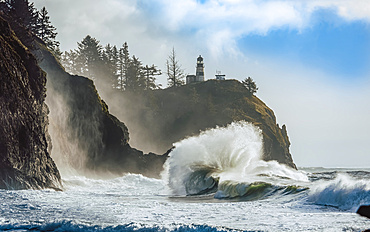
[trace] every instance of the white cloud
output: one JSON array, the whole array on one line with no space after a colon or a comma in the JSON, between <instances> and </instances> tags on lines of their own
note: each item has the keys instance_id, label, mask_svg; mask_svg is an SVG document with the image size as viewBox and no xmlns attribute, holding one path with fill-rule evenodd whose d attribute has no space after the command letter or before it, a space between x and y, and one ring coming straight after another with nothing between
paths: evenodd
<instances>
[{"instance_id":1,"label":"white cloud","mask_svg":"<svg viewBox=\"0 0 370 232\"><path fill-rule=\"evenodd\" d=\"M252 33L263 35L274 29L285 28L299 31L311 26L311 22L313 13L320 9L329 9L336 13L341 17L347 20L363 20L370 23L370 3L365 0L350 1L332 0L321 1L317 0L305 1L307 0L295 1L274 1L246 0L242 1L236 0L209 0L202 4L196 0L185 0L179 1L165 0L152 1L151 6L155 7L160 10L162 14L156 19L154 19L155 24L160 24L165 33L177 33L189 29L207 44L211 45L215 43L217 46L208 46L213 57L222 56L229 52L233 54L238 54L236 45L236 41L242 37Z\"/></svg>"},{"instance_id":2,"label":"white cloud","mask_svg":"<svg viewBox=\"0 0 370 232\"><path fill-rule=\"evenodd\" d=\"M324 1L318 0L314 0L310 2L309 2L308 6L312 9L317 8L331 8L335 9L340 16L348 20L363 20L367 22L370 22L370 2L367 0L351 0L353 1L345 0L328 0Z\"/></svg>"}]
</instances>

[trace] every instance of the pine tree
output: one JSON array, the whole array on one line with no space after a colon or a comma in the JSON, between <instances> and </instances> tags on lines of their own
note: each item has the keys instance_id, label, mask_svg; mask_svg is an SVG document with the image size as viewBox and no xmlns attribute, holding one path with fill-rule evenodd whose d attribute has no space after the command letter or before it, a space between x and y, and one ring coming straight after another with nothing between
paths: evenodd
<instances>
[{"instance_id":1,"label":"pine tree","mask_svg":"<svg viewBox=\"0 0 370 232\"><path fill-rule=\"evenodd\" d=\"M143 90L144 90L145 86L145 78L142 71L142 63L137 57L133 56L130 63L129 64L128 71L126 79L127 79L125 89L129 91L136 92Z\"/></svg>"},{"instance_id":2,"label":"pine tree","mask_svg":"<svg viewBox=\"0 0 370 232\"><path fill-rule=\"evenodd\" d=\"M173 86L175 87L180 86L184 84L184 72L176 57L176 53L174 48L173 48L166 62L167 71L168 81L168 86L172 87Z\"/></svg>"},{"instance_id":3,"label":"pine tree","mask_svg":"<svg viewBox=\"0 0 370 232\"><path fill-rule=\"evenodd\" d=\"M88 35L78 44L78 49L74 50L66 51L61 55L61 61L67 72L74 74L86 76L96 81L97 85L105 88L107 87L134 92L139 92L158 88L160 86L155 84L156 76L161 75L161 71L155 65L149 66L143 66L141 61L135 56L130 57L127 43L124 43L122 47L119 49L115 46L108 44L103 48L96 39Z\"/></svg>"},{"instance_id":4,"label":"pine tree","mask_svg":"<svg viewBox=\"0 0 370 232\"><path fill-rule=\"evenodd\" d=\"M242 83L246 88L251 95L255 94L257 92L258 88L256 84L251 77L250 77L246 78L246 79L242 81Z\"/></svg>"},{"instance_id":5,"label":"pine tree","mask_svg":"<svg viewBox=\"0 0 370 232\"><path fill-rule=\"evenodd\" d=\"M37 23L37 30L36 35L45 42L46 46L57 56L59 55L60 57L59 43L56 39L57 34L56 29L51 23L50 21L50 17L48 16L48 12L44 6L38 14L40 14L39 15Z\"/></svg>"},{"instance_id":6,"label":"pine tree","mask_svg":"<svg viewBox=\"0 0 370 232\"><path fill-rule=\"evenodd\" d=\"M155 84L156 77L154 76L160 75L162 74L160 69L158 69L154 64L151 66L146 65L146 66L142 68L144 77L144 90L152 90L158 88L159 86Z\"/></svg>"},{"instance_id":7,"label":"pine tree","mask_svg":"<svg viewBox=\"0 0 370 232\"><path fill-rule=\"evenodd\" d=\"M101 60L102 54L102 48L99 41L89 35L88 35L80 42L82 43L76 43L78 44L78 48L77 50L78 54L77 63L81 63L81 74L86 76L91 79L94 79L98 77L99 73L99 68Z\"/></svg>"},{"instance_id":8,"label":"pine tree","mask_svg":"<svg viewBox=\"0 0 370 232\"><path fill-rule=\"evenodd\" d=\"M117 86L117 71L118 55L118 51L116 46L113 46L113 47L109 44L107 44L104 49L102 55L102 61L103 67L100 68L103 72L101 76L106 78L110 85L114 88Z\"/></svg>"},{"instance_id":9,"label":"pine tree","mask_svg":"<svg viewBox=\"0 0 370 232\"><path fill-rule=\"evenodd\" d=\"M38 13L34 6L34 3L30 3L28 0L8 0L6 3L9 7L10 8L9 12L13 19L33 32L36 33L37 29L37 25Z\"/></svg>"},{"instance_id":10,"label":"pine tree","mask_svg":"<svg viewBox=\"0 0 370 232\"><path fill-rule=\"evenodd\" d=\"M0 0L0 11L4 12L5 13L9 13L11 7L10 4L10 0Z\"/></svg>"},{"instance_id":11,"label":"pine tree","mask_svg":"<svg viewBox=\"0 0 370 232\"><path fill-rule=\"evenodd\" d=\"M119 87L122 91L125 87L127 82L128 70L129 65L131 61L130 58L127 42L126 41L120 49L119 48L118 63L118 73Z\"/></svg>"}]
</instances>

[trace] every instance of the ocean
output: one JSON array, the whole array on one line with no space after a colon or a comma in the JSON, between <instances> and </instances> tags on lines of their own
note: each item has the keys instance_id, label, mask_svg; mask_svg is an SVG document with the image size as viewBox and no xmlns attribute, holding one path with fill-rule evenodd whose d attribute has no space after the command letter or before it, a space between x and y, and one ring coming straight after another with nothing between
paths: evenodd
<instances>
[{"instance_id":1,"label":"ocean","mask_svg":"<svg viewBox=\"0 0 370 232\"><path fill-rule=\"evenodd\" d=\"M175 144L175 148L166 163L161 179L154 179L135 174L127 174L120 177L89 178L81 174L72 173L62 173L64 191L44 190L24 190L18 191L0 190L0 231L179 231L362 231L370 228L370 220L354 213L361 204L370 204L370 169L330 168L301 168L294 170L273 161L266 162L261 159L263 145L261 131L256 127L247 123L233 123L229 127L212 129L198 136L185 139Z\"/></svg>"}]
</instances>

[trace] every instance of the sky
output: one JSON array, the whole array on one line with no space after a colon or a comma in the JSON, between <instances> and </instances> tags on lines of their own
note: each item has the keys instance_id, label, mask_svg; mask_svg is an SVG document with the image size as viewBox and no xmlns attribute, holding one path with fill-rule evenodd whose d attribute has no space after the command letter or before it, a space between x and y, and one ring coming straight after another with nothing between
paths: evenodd
<instances>
[{"instance_id":1,"label":"sky","mask_svg":"<svg viewBox=\"0 0 370 232\"><path fill-rule=\"evenodd\" d=\"M217 69L225 74L227 79L235 79L242 80L249 76L253 78L259 88L257 96L274 110L279 125L286 124L291 143L291 153L296 164L301 167L370 167L370 2L365 0L197 0L46 0L34 0L37 9L46 6L53 24L57 29L62 51L77 48L77 43L87 35L95 37L104 45L108 43L119 46L127 41L130 53L140 58L144 64L155 64L164 71L167 58L173 46L186 74L195 74L196 57L203 55L205 65L205 79L213 79ZM158 77L158 82L166 87L166 76Z\"/></svg>"}]
</instances>

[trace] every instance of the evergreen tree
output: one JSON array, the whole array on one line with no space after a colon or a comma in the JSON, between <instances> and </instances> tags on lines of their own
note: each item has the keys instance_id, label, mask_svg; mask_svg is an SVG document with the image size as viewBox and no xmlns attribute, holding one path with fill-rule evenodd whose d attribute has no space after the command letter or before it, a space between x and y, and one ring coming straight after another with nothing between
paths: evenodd
<instances>
[{"instance_id":1,"label":"evergreen tree","mask_svg":"<svg viewBox=\"0 0 370 232\"><path fill-rule=\"evenodd\" d=\"M167 71L168 81L168 86L172 87L173 86L175 87L180 86L184 84L184 72L176 57L176 53L174 48L173 48L166 62Z\"/></svg>"},{"instance_id":2,"label":"evergreen tree","mask_svg":"<svg viewBox=\"0 0 370 232\"><path fill-rule=\"evenodd\" d=\"M152 90L158 88L159 86L155 84L156 77L154 76L160 75L162 74L160 69L158 69L154 64L151 66L146 65L146 66L142 68L144 77L144 89L147 90Z\"/></svg>"},{"instance_id":3,"label":"evergreen tree","mask_svg":"<svg viewBox=\"0 0 370 232\"><path fill-rule=\"evenodd\" d=\"M61 55L61 61L67 72L74 74L86 76L92 79L96 79L96 85L135 92L139 92L158 88L159 86L155 84L156 76L161 75L161 71L155 65L149 66L143 66L141 61L135 56L130 57L127 43L124 43L122 47L119 49L115 46L108 44L102 48L98 40L88 35L78 44L78 49L74 50L66 51Z\"/></svg>"},{"instance_id":4,"label":"evergreen tree","mask_svg":"<svg viewBox=\"0 0 370 232\"><path fill-rule=\"evenodd\" d=\"M102 55L102 61L103 67L99 70L103 71L102 75L101 76L106 78L110 85L114 88L117 86L117 71L118 55L118 51L116 46L113 46L113 47L109 44L107 44L104 49Z\"/></svg>"},{"instance_id":5,"label":"evergreen tree","mask_svg":"<svg viewBox=\"0 0 370 232\"><path fill-rule=\"evenodd\" d=\"M37 29L37 25L38 13L34 6L34 3L31 3L27 0L9 0L5 3L9 6L9 12L13 19L30 30L36 34Z\"/></svg>"},{"instance_id":6,"label":"evergreen tree","mask_svg":"<svg viewBox=\"0 0 370 232\"><path fill-rule=\"evenodd\" d=\"M50 17L48 16L48 12L44 6L38 14L39 14L37 25L37 30L36 35L45 42L46 45L54 54L55 55L60 57L59 43L56 39L57 34L56 29L51 23L50 21Z\"/></svg>"},{"instance_id":7,"label":"evergreen tree","mask_svg":"<svg viewBox=\"0 0 370 232\"><path fill-rule=\"evenodd\" d=\"M5 13L9 13L11 7L10 4L10 0L0 0L0 11L4 12Z\"/></svg>"},{"instance_id":8,"label":"evergreen tree","mask_svg":"<svg viewBox=\"0 0 370 232\"><path fill-rule=\"evenodd\" d=\"M80 42L82 43L77 43L78 45L77 53L78 53L77 61L81 66L81 74L86 76L91 79L94 79L98 77L99 73L99 67L101 63L102 52L102 48L99 41L89 35L88 35Z\"/></svg>"},{"instance_id":9,"label":"evergreen tree","mask_svg":"<svg viewBox=\"0 0 370 232\"><path fill-rule=\"evenodd\" d=\"M143 74L142 67L142 63L137 57L133 56L130 63L129 64L127 76L126 78L127 80L125 88L126 90L134 92L138 92L145 89L145 78Z\"/></svg>"},{"instance_id":10,"label":"evergreen tree","mask_svg":"<svg viewBox=\"0 0 370 232\"><path fill-rule=\"evenodd\" d=\"M247 88L248 92L252 95L256 93L258 89L257 85L256 84L251 77L247 77L249 78L244 78L246 79L242 81L242 84Z\"/></svg>"},{"instance_id":11,"label":"evergreen tree","mask_svg":"<svg viewBox=\"0 0 370 232\"><path fill-rule=\"evenodd\" d=\"M128 73L128 68L131 62L128 47L127 43L126 41L120 49L119 48L118 63L118 74L119 88L122 90L124 90L125 86L126 86Z\"/></svg>"}]
</instances>

